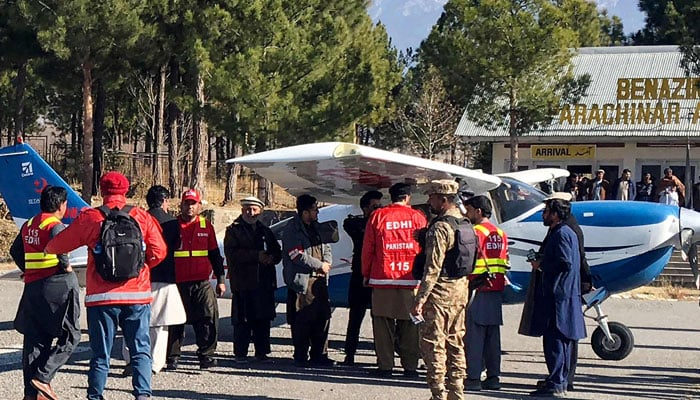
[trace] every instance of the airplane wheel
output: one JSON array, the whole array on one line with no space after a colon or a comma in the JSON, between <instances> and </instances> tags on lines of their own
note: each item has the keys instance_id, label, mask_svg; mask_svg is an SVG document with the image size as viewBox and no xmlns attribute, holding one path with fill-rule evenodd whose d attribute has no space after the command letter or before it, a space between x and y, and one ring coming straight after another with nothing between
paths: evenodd
<instances>
[{"instance_id":1,"label":"airplane wheel","mask_svg":"<svg viewBox=\"0 0 700 400\"><path fill-rule=\"evenodd\" d=\"M621 360L627 357L631 352L634 346L634 338L630 329L621 323L615 322L608 322L608 326L613 340L608 340L603 331L600 327L596 328L591 337L591 344L594 351L601 359L608 360Z\"/></svg>"}]
</instances>

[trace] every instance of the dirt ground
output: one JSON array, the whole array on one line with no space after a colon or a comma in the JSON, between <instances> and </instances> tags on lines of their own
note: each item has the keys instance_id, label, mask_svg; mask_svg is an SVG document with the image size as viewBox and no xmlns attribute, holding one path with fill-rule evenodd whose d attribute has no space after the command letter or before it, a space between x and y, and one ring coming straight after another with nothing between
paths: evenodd
<instances>
[{"instance_id":1,"label":"dirt ground","mask_svg":"<svg viewBox=\"0 0 700 400\"><path fill-rule=\"evenodd\" d=\"M16 236L18 232L18 229L13 221L4 219L0 219L0 270L4 269L3 268L4 264L8 263L12 265L11 260L9 253L9 249Z\"/></svg>"}]
</instances>

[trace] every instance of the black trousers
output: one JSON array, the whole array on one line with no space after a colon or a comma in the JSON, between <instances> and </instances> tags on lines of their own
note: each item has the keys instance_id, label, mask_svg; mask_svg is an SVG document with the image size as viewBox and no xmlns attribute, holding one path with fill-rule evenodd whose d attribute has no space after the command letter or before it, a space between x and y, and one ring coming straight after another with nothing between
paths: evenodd
<instances>
[{"instance_id":1,"label":"black trousers","mask_svg":"<svg viewBox=\"0 0 700 400\"><path fill-rule=\"evenodd\" d=\"M313 301L300 309L297 309L298 294L292 290L288 290L287 303L287 317L290 324L294 349L294 360L304 362L308 360L319 361L327 358L327 343L330 321L330 307L328 293L328 288L324 277L313 281L308 290L313 293Z\"/></svg>"},{"instance_id":2,"label":"black trousers","mask_svg":"<svg viewBox=\"0 0 700 400\"><path fill-rule=\"evenodd\" d=\"M233 325L234 347L234 355L238 357L247 357L249 345L252 339L254 344L256 358L271 353L270 338L271 321L267 319L263 320L258 319L240 322Z\"/></svg>"},{"instance_id":3,"label":"black trousers","mask_svg":"<svg viewBox=\"0 0 700 400\"><path fill-rule=\"evenodd\" d=\"M79 314L80 310L78 281L74 274L59 274L26 285L16 320L16 326L24 335L22 357L24 392L25 396L36 396L37 392L31 384L31 380L35 378L46 383L50 383L60 368L67 363L80 341Z\"/></svg>"},{"instance_id":4,"label":"black trousers","mask_svg":"<svg viewBox=\"0 0 700 400\"><path fill-rule=\"evenodd\" d=\"M212 287L208 281L177 283L187 317L187 323L193 326L197 348L196 354L201 359L214 355L217 346L218 324L219 314L216 296ZM171 360L176 359L181 355L181 347L184 341L185 325L169 326L167 359Z\"/></svg>"},{"instance_id":5,"label":"black trousers","mask_svg":"<svg viewBox=\"0 0 700 400\"><path fill-rule=\"evenodd\" d=\"M363 285L363 278L361 273L352 272L350 279L348 296L349 310L349 315L346 333L346 338L344 348L345 354L350 357L354 357L359 343L359 338L362 322L366 313L367 309L371 307L371 303L372 289Z\"/></svg>"}]
</instances>

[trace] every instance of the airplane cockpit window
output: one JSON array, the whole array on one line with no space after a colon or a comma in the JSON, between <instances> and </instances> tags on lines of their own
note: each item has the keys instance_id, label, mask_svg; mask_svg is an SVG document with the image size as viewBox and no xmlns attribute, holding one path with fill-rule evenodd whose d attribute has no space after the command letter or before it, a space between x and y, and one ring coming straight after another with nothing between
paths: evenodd
<instances>
[{"instance_id":1,"label":"airplane cockpit window","mask_svg":"<svg viewBox=\"0 0 700 400\"><path fill-rule=\"evenodd\" d=\"M528 184L510 178L502 177L503 183L491 193L493 201L496 203L496 207L500 214L500 221L504 222L521 215L526 212L542 204L547 195L540 190Z\"/></svg>"}]
</instances>

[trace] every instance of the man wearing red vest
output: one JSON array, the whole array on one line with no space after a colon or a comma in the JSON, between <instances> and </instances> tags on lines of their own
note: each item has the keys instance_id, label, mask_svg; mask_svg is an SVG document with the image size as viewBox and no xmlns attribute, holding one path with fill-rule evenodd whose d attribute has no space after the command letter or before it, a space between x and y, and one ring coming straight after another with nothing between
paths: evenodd
<instances>
[{"instance_id":1,"label":"man wearing red vest","mask_svg":"<svg viewBox=\"0 0 700 400\"><path fill-rule=\"evenodd\" d=\"M106 281L96 269L95 253L101 246L101 230L105 215L97 209L89 209L81 212L77 218L63 231L53 238L47 245L45 251L51 254L67 253L81 246L89 247L86 275L86 291L85 302L92 355L88 377L87 399L92 400L102 400L110 365L110 355L117 328L121 328L126 345L130 349L133 374L132 384L134 397L139 400L151 398L151 363L149 329L151 302L150 268L158 264L166 257L167 248L156 220L144 210L138 207L133 207L127 212L139 224L145 247L145 263L136 277L121 281ZM103 197L103 204L111 210L122 209L126 206L126 194L129 188L129 182L125 176L120 173L112 171L105 174L100 180L100 190Z\"/></svg>"},{"instance_id":2,"label":"man wearing red vest","mask_svg":"<svg viewBox=\"0 0 700 400\"><path fill-rule=\"evenodd\" d=\"M213 225L200 214L202 207L200 193L194 189L188 189L183 194L180 206L180 215L178 220L180 225L180 248L175 251L175 277L187 317L187 323L192 325L196 336L197 353L201 370L216 366L217 362L213 357L217 346L218 324L219 316L217 298L225 293L223 258L219 250ZM167 369L172 370L178 368L178 360L181 353L181 345L184 338L184 325L175 325L170 328ZM217 281L216 294L208 280L213 271Z\"/></svg>"},{"instance_id":3,"label":"man wearing red vest","mask_svg":"<svg viewBox=\"0 0 700 400\"><path fill-rule=\"evenodd\" d=\"M80 340L79 317L80 310L78 281L69 264L68 254L44 254L44 246L65 227L60 221L65 214L67 206L67 192L65 188L56 186L47 186L41 193L40 204L41 212L23 225L10 250L13 260L24 273L25 286L14 323L15 329L24 335L22 358L24 382L24 400L45 399L56 399L56 394L49 384L61 366L66 364Z\"/></svg>"},{"instance_id":4,"label":"man wearing red vest","mask_svg":"<svg viewBox=\"0 0 700 400\"><path fill-rule=\"evenodd\" d=\"M465 390L476 391L483 389L496 390L501 388L499 380L501 356L500 327L503 323L502 313L503 293L505 285L505 273L509 264L508 259L507 238L504 232L489 221L492 211L491 203L486 196L476 196L469 199L465 204L467 216L472 223L478 240L478 256L473 273L469 275L471 297L467 311L466 347L468 380L465 386ZM487 372L487 379L481 383L480 376L484 367Z\"/></svg>"},{"instance_id":5,"label":"man wearing red vest","mask_svg":"<svg viewBox=\"0 0 700 400\"><path fill-rule=\"evenodd\" d=\"M415 232L426 227L427 222L423 213L410 207L411 185L404 183L397 183L389 189L392 205L376 210L369 218L365 233L362 254L362 274L366 282L373 288L372 305L373 331L378 367L372 374L378 376L390 376L394 367L394 359L395 343L398 343L398 350L405 377L416 377L419 356L418 341L418 327L409 319L417 288L420 282L413 277L413 265L416 257L420 251L420 246L414 237Z\"/></svg>"}]
</instances>

